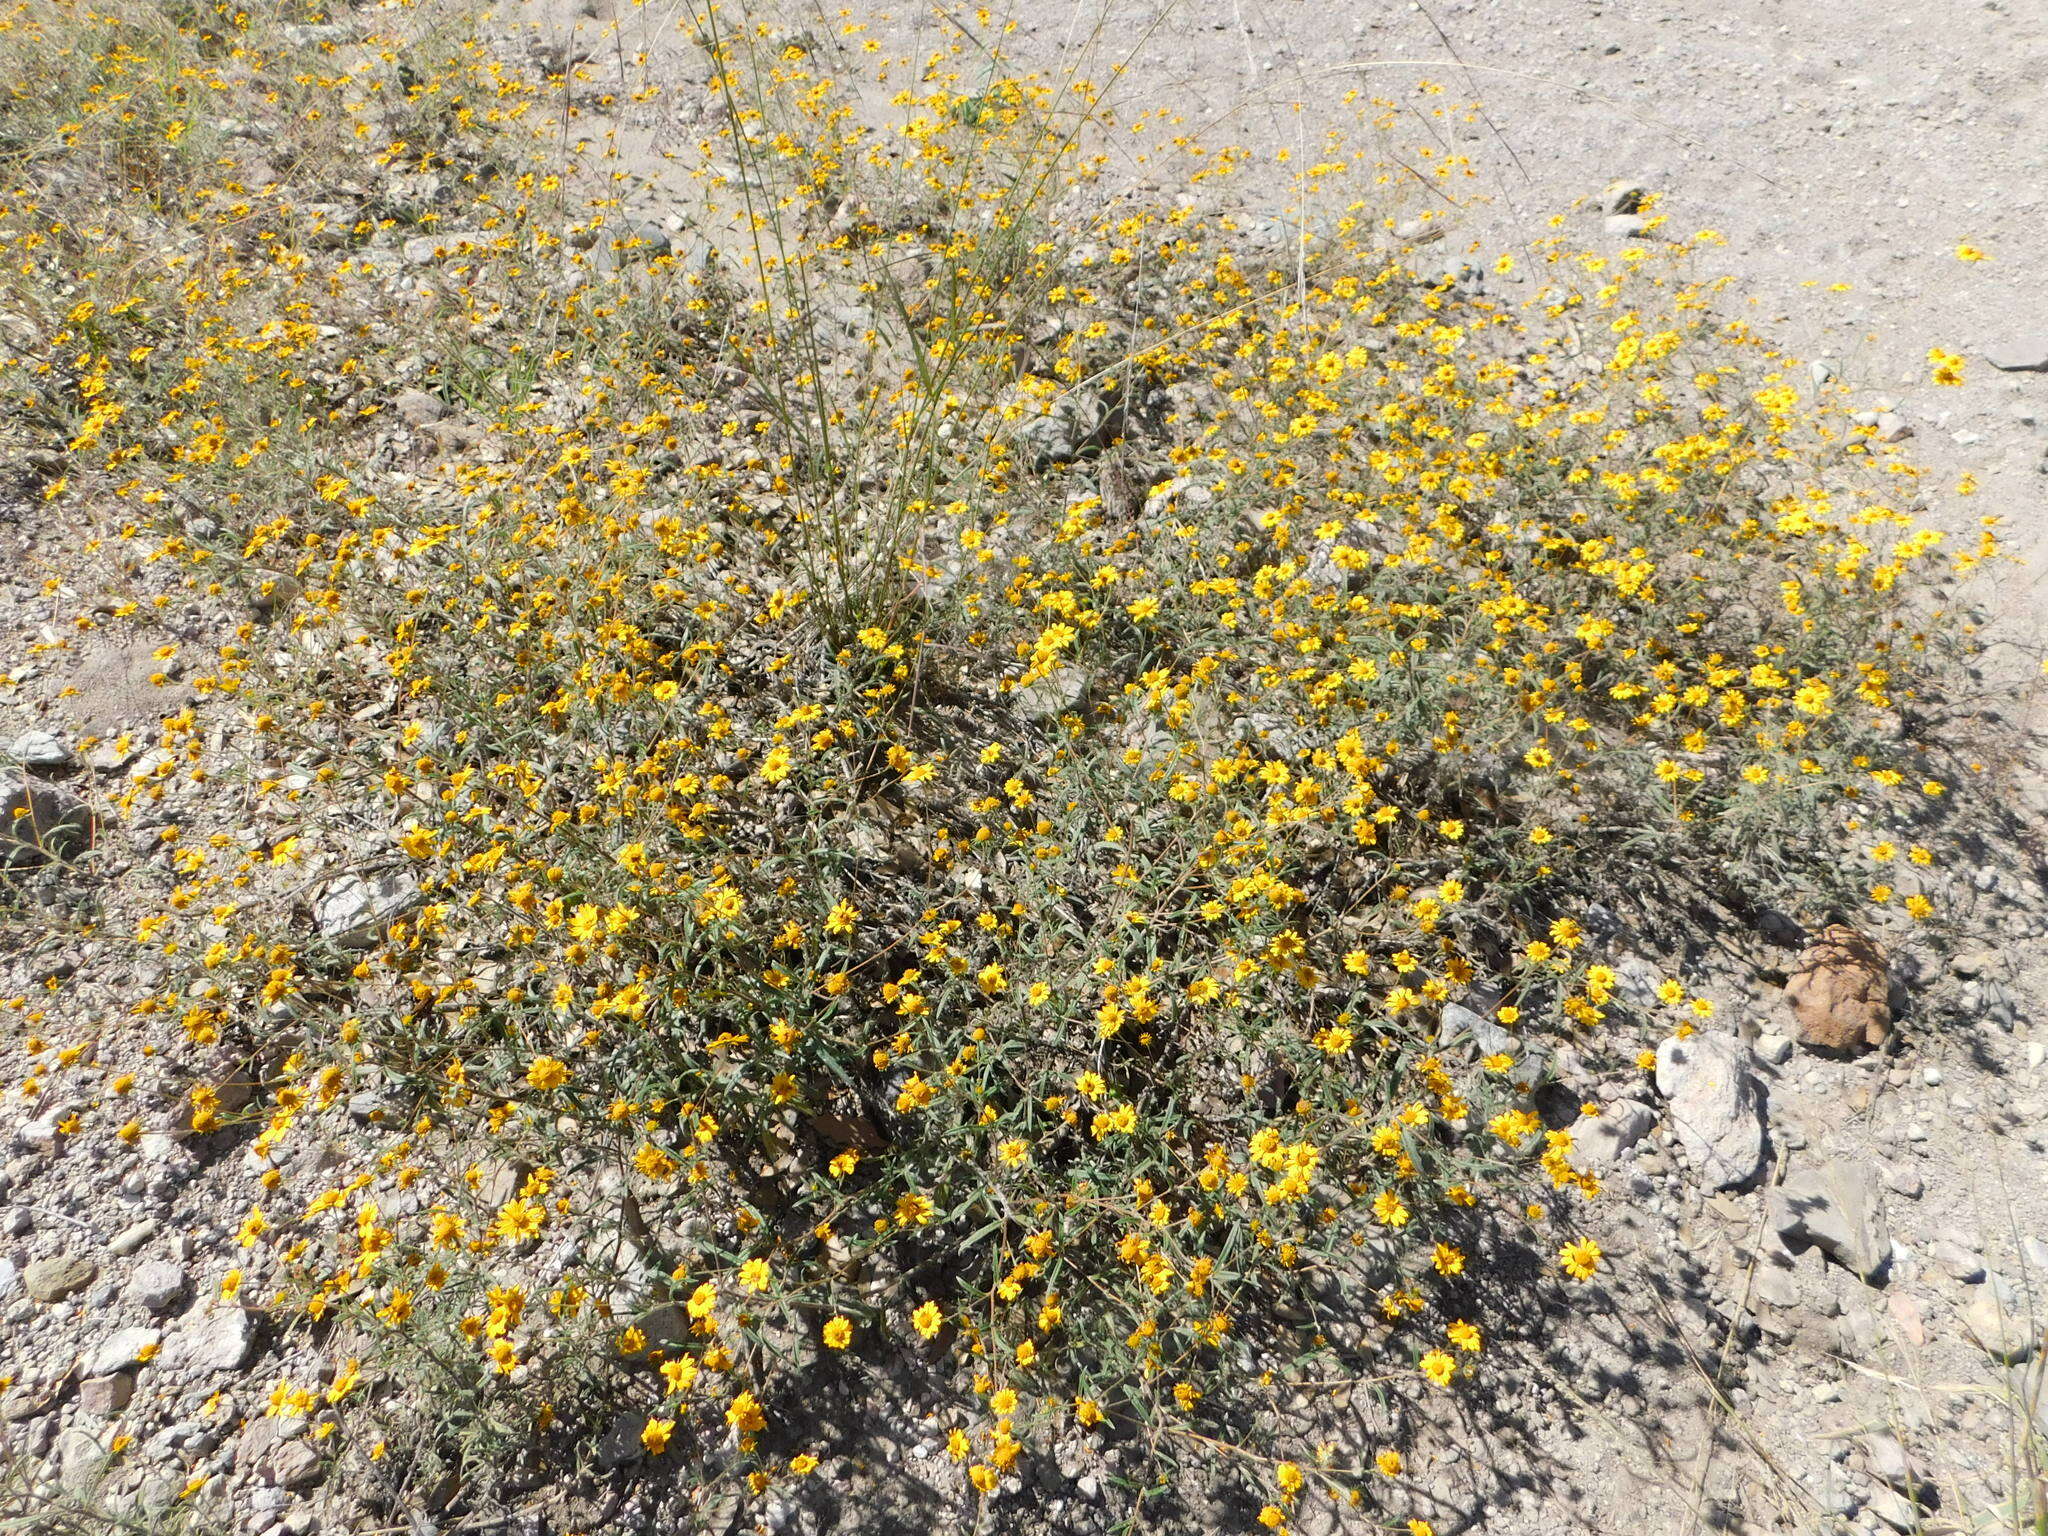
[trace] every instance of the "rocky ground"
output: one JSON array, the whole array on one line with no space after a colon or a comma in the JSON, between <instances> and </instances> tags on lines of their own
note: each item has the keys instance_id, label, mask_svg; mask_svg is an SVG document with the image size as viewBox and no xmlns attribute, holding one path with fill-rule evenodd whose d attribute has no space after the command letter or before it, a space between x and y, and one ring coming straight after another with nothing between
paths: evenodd
<instances>
[{"instance_id":1,"label":"rocky ground","mask_svg":"<svg viewBox=\"0 0 2048 1536\"><path fill-rule=\"evenodd\" d=\"M1720 1006L1710 1029L1662 1047L1639 1076L1601 1081L1557 1060L1559 1082L1601 1111L1577 1122L1579 1148L1608 1184L1591 1228L1615 1265L1591 1295L1532 1282L1461 1421L1424 1431L1399 1480L1404 1513L1456 1530L2021 1530L2048 1516L2038 1460L2048 1428L2048 1026L2040 948L2048 907L2029 841L2048 814L2048 776L2023 769L2007 847L1985 852L1967 944L1937 953L1882 932L1878 965L1805 912L1674 955L1649 935L1616 935L1616 953L1684 974ZM2048 422L2048 258L2038 237L2048 166L2048 17L2024 3L1640 8L1507 0L1436 7L1110 7L1094 48L1133 61L1125 93L1242 140L1288 145L1352 83L1394 96L1423 74L1488 103L1484 118L1445 130L1482 168L1487 201L1445 213L1444 249L1462 261L1522 248L1553 211L1595 242L1644 238L1599 203L1617 178L1658 193L1654 212L1729 236L1721 254L1760 324L1925 450L1918 494L1952 528L2000 515L2033 563L2006 579L2006 624L2025 642L2047 533L2042 425ZM147 1105L125 1147L66 1148L62 1096L10 1093L0 1112L0 1320L5 1326L0 1435L42 1508L118 1498L153 1518L198 1500L247 1533L361 1530L350 1488L323 1483L321 1455L261 1411L280 1376L302 1380L319 1364L221 1291L239 1256L196 1243L251 1170L163 1130ZM2 624L16 643L4 736L27 773L17 798L42 826L83 818L81 797L149 774L140 746L190 692L154 653L109 640L49 658L64 612L42 593L43 575L76 559L81 530L42 526L26 502L10 504ZM939 1450L935 1431L877 1423L871 1459L827 1466L816 1503L781 1506L769 1529L913 1531L945 1517L916 1474ZM150 978L47 934L6 959L4 986L51 1057L111 1018ZM1053 1531L1110 1528L1116 1469L1062 1453L990 1518ZM513 17L545 46L606 31L611 16L530 8ZM1062 60L1092 29L1061 11L1026 18L1021 46ZM1300 1530L1349 1529L1361 1516L1311 1501L1294 1519ZM101 873L118 882L162 830L146 822ZM1968 358L1959 389L1929 382L1930 346ZM923 20L873 18L892 48L915 46ZM658 191L663 170L647 131L634 172ZM1219 1498L1213 1529L1248 1529L1247 1512ZM102 1486L113 1427L134 1445ZM140 570L117 577L109 602L149 590ZM33 1000L55 980L71 982L46 1013ZM1964 240L1992 259L1958 262Z\"/></svg>"}]
</instances>

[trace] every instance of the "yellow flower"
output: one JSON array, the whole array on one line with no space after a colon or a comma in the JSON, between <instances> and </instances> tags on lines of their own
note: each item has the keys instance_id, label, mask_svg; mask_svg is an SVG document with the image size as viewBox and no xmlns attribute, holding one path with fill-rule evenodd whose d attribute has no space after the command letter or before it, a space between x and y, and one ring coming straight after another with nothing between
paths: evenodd
<instances>
[{"instance_id":1,"label":"yellow flower","mask_svg":"<svg viewBox=\"0 0 2048 1536\"><path fill-rule=\"evenodd\" d=\"M1957 245L1954 252L1956 259L1968 263L1981 262L1990 259L1984 251L1966 242L1962 242Z\"/></svg>"},{"instance_id":2,"label":"yellow flower","mask_svg":"<svg viewBox=\"0 0 2048 1536\"><path fill-rule=\"evenodd\" d=\"M930 1339L936 1337L943 1323L943 1314L936 1302L927 1300L912 1312L911 1321L916 1330L923 1338Z\"/></svg>"},{"instance_id":3,"label":"yellow flower","mask_svg":"<svg viewBox=\"0 0 2048 1536\"><path fill-rule=\"evenodd\" d=\"M530 1064L524 1077L529 1086L544 1091L560 1087L569 1081L570 1073L565 1063L551 1056L544 1055L535 1057Z\"/></svg>"},{"instance_id":4,"label":"yellow flower","mask_svg":"<svg viewBox=\"0 0 2048 1536\"><path fill-rule=\"evenodd\" d=\"M1964 359L1961 355L1944 351L1937 347L1930 349L1928 357L1932 370L1933 382L1937 385L1950 386L1961 385L1964 381Z\"/></svg>"},{"instance_id":5,"label":"yellow flower","mask_svg":"<svg viewBox=\"0 0 2048 1536\"><path fill-rule=\"evenodd\" d=\"M1602 1252L1598 1244L1590 1239L1583 1239L1563 1245L1559 1255L1561 1267L1575 1281L1584 1282L1590 1280L1597 1271Z\"/></svg>"},{"instance_id":6,"label":"yellow flower","mask_svg":"<svg viewBox=\"0 0 2048 1536\"><path fill-rule=\"evenodd\" d=\"M1382 1475L1391 1478L1399 1476L1403 1469L1403 1459L1398 1451L1390 1448L1379 1451L1375 1458L1376 1467Z\"/></svg>"},{"instance_id":7,"label":"yellow flower","mask_svg":"<svg viewBox=\"0 0 2048 1536\"><path fill-rule=\"evenodd\" d=\"M495 1229L506 1241L517 1242L527 1241L539 1234L545 1218L545 1208L538 1203L525 1199L514 1199L499 1209Z\"/></svg>"},{"instance_id":8,"label":"yellow flower","mask_svg":"<svg viewBox=\"0 0 2048 1536\"><path fill-rule=\"evenodd\" d=\"M728 1407L725 1417L729 1424L747 1433L755 1433L766 1427L765 1418L752 1392L743 1391L736 1396Z\"/></svg>"},{"instance_id":9,"label":"yellow flower","mask_svg":"<svg viewBox=\"0 0 2048 1536\"><path fill-rule=\"evenodd\" d=\"M1424 1354L1419 1363L1419 1371L1437 1386L1448 1386L1455 1372L1456 1366L1453 1357L1443 1351L1432 1349Z\"/></svg>"},{"instance_id":10,"label":"yellow flower","mask_svg":"<svg viewBox=\"0 0 2048 1536\"><path fill-rule=\"evenodd\" d=\"M640 1436L641 1443L648 1454L655 1457L664 1454L675 1426L674 1419L651 1419L646 1422Z\"/></svg>"},{"instance_id":11,"label":"yellow flower","mask_svg":"<svg viewBox=\"0 0 2048 1536\"><path fill-rule=\"evenodd\" d=\"M823 1342L831 1349L844 1349L850 1344L853 1334L853 1326L850 1320L842 1315L836 1315L824 1324L822 1331Z\"/></svg>"},{"instance_id":12,"label":"yellow flower","mask_svg":"<svg viewBox=\"0 0 2048 1536\"><path fill-rule=\"evenodd\" d=\"M765 1259L755 1258L743 1263L738 1274L738 1282L743 1288L758 1293L765 1292L769 1287L771 1280L771 1270Z\"/></svg>"}]
</instances>

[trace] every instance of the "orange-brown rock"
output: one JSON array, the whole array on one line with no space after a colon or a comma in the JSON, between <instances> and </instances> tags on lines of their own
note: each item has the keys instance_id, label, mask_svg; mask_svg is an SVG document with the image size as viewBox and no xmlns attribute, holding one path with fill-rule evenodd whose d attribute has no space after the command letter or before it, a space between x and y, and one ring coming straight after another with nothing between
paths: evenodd
<instances>
[{"instance_id":1,"label":"orange-brown rock","mask_svg":"<svg viewBox=\"0 0 2048 1536\"><path fill-rule=\"evenodd\" d=\"M1883 952L1869 937L1843 924L1827 927L1801 955L1786 987L1786 996L1798 1024L1802 1043L1818 1050L1853 1053L1881 1045L1890 1033L1888 966Z\"/></svg>"}]
</instances>

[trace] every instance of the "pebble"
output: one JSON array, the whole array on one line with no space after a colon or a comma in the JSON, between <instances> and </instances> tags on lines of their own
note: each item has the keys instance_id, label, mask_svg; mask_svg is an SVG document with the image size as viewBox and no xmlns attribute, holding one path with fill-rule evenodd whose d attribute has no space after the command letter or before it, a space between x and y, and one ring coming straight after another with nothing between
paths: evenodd
<instances>
[{"instance_id":1,"label":"pebble","mask_svg":"<svg viewBox=\"0 0 2048 1536\"><path fill-rule=\"evenodd\" d=\"M134 1255L161 1227L154 1218L147 1218L131 1225L115 1236L108 1244L108 1252L117 1257L128 1257Z\"/></svg>"},{"instance_id":2,"label":"pebble","mask_svg":"<svg viewBox=\"0 0 2048 1536\"><path fill-rule=\"evenodd\" d=\"M60 1255L36 1260L28 1265L23 1274L24 1289L32 1299L47 1304L62 1302L86 1288L98 1275L97 1265L89 1259L75 1255Z\"/></svg>"},{"instance_id":3,"label":"pebble","mask_svg":"<svg viewBox=\"0 0 2048 1536\"><path fill-rule=\"evenodd\" d=\"M1787 1036L1768 1033L1758 1036L1753 1048L1760 1059L1774 1066L1782 1066L1791 1059L1795 1049L1795 1042Z\"/></svg>"},{"instance_id":4,"label":"pebble","mask_svg":"<svg viewBox=\"0 0 2048 1536\"><path fill-rule=\"evenodd\" d=\"M1873 435L1876 441L1887 444L1899 442L1914 436L1913 428L1901 416L1891 412L1881 412L1874 425Z\"/></svg>"}]
</instances>

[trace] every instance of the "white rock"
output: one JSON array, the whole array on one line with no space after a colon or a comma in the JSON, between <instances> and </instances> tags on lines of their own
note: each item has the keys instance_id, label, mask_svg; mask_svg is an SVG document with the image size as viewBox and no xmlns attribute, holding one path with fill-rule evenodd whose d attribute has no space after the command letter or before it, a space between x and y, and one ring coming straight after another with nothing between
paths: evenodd
<instances>
[{"instance_id":1,"label":"white rock","mask_svg":"<svg viewBox=\"0 0 2048 1536\"><path fill-rule=\"evenodd\" d=\"M144 1363L144 1356L152 1353L161 1342L161 1332L153 1328L131 1326L116 1331L99 1342L84 1359L83 1374L90 1377L108 1376Z\"/></svg>"},{"instance_id":2,"label":"white rock","mask_svg":"<svg viewBox=\"0 0 2048 1536\"><path fill-rule=\"evenodd\" d=\"M159 1229L159 1223L153 1218L145 1218L124 1229L108 1243L108 1252L117 1257L129 1257L136 1253Z\"/></svg>"},{"instance_id":3,"label":"white rock","mask_svg":"<svg viewBox=\"0 0 2048 1536\"><path fill-rule=\"evenodd\" d=\"M1869 1283L1882 1274L1890 1259L1892 1244L1872 1170L1860 1165L1834 1161L1797 1169L1770 1193L1770 1221L1774 1230L1794 1248L1814 1246Z\"/></svg>"},{"instance_id":4,"label":"white rock","mask_svg":"<svg viewBox=\"0 0 2048 1536\"><path fill-rule=\"evenodd\" d=\"M70 748L55 734L42 730L31 730L22 733L14 739L9 748L10 755L24 765L32 768L55 769L73 766L76 760Z\"/></svg>"},{"instance_id":5,"label":"white rock","mask_svg":"<svg viewBox=\"0 0 2048 1536\"><path fill-rule=\"evenodd\" d=\"M1879 1487L1873 1490L1867 1505L1868 1511L1884 1524L1899 1532L1914 1532L1920 1530L1922 1513L1917 1503L1888 1487Z\"/></svg>"},{"instance_id":6,"label":"white rock","mask_svg":"<svg viewBox=\"0 0 2048 1536\"><path fill-rule=\"evenodd\" d=\"M1667 1117L1686 1155L1712 1189L1727 1189L1753 1181L1764 1163L1765 1132L1762 1096L1747 1047L1731 1035L1715 1032L1665 1040L1657 1052L1656 1086L1667 1102Z\"/></svg>"},{"instance_id":7,"label":"white rock","mask_svg":"<svg viewBox=\"0 0 2048 1536\"><path fill-rule=\"evenodd\" d=\"M1985 360L1995 368L2006 371L2048 371L2048 332L2018 338L1987 348L1984 353Z\"/></svg>"},{"instance_id":8,"label":"white rock","mask_svg":"<svg viewBox=\"0 0 2048 1536\"><path fill-rule=\"evenodd\" d=\"M127 1297L151 1313L160 1313L168 1310L184 1296L188 1283L185 1273L178 1265L162 1260L151 1260L138 1266L131 1276L126 1291Z\"/></svg>"},{"instance_id":9,"label":"white rock","mask_svg":"<svg viewBox=\"0 0 2048 1536\"><path fill-rule=\"evenodd\" d=\"M1795 1042L1787 1036L1767 1033L1759 1036L1753 1047L1759 1058L1772 1065L1782 1065L1791 1059L1795 1049Z\"/></svg>"},{"instance_id":10,"label":"white rock","mask_svg":"<svg viewBox=\"0 0 2048 1536\"><path fill-rule=\"evenodd\" d=\"M400 393L393 402L394 410L412 427L421 427L440 420L446 415L446 405L437 397L419 389L408 389Z\"/></svg>"},{"instance_id":11,"label":"white rock","mask_svg":"<svg viewBox=\"0 0 2048 1536\"><path fill-rule=\"evenodd\" d=\"M217 1306L202 1310L183 1320L165 1347L165 1364L201 1373L242 1369L254 1354L259 1338L259 1327L255 1316L241 1307Z\"/></svg>"},{"instance_id":12,"label":"white rock","mask_svg":"<svg viewBox=\"0 0 2048 1536\"><path fill-rule=\"evenodd\" d=\"M1910 1492L1919 1485L1921 1479L1910 1454L1895 1437L1885 1434L1874 1434L1864 1439L1863 1446L1866 1470L1875 1478L1903 1492Z\"/></svg>"},{"instance_id":13,"label":"white rock","mask_svg":"<svg viewBox=\"0 0 2048 1536\"><path fill-rule=\"evenodd\" d=\"M2021 1364L2031 1358L2039 1347L2043 1331L2040 1323L2031 1321L2023 1299L2001 1295L2002 1286L1986 1285L1978 1290L1962 1312L1962 1322L1967 1333L1988 1355L2007 1364Z\"/></svg>"},{"instance_id":14,"label":"white rock","mask_svg":"<svg viewBox=\"0 0 2048 1536\"><path fill-rule=\"evenodd\" d=\"M1571 1127L1572 1147L1568 1160L1573 1167L1583 1172L1599 1173L1610 1168L1655 1127L1656 1115L1651 1106L1625 1099L1608 1104L1599 1116L1584 1115Z\"/></svg>"},{"instance_id":15,"label":"white rock","mask_svg":"<svg viewBox=\"0 0 2048 1536\"><path fill-rule=\"evenodd\" d=\"M322 936L345 947L370 944L392 920L403 914L418 899L418 886L407 874L382 875L373 880L350 874L330 884L313 905L313 917Z\"/></svg>"},{"instance_id":16,"label":"white rock","mask_svg":"<svg viewBox=\"0 0 2048 1536\"><path fill-rule=\"evenodd\" d=\"M1951 1278L1964 1284L1976 1284L1985 1278L1985 1269L1980 1258L1959 1244L1943 1239L1928 1245L1928 1255L1939 1268Z\"/></svg>"}]
</instances>

